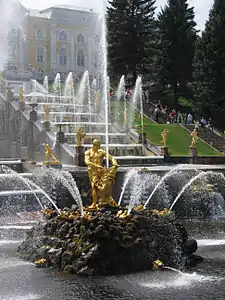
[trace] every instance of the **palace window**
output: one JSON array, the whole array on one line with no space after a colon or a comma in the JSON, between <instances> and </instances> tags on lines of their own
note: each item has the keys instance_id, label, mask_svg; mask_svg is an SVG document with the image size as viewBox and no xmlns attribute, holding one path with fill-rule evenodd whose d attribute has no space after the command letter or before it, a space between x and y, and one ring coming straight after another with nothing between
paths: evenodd
<instances>
[{"instance_id":1,"label":"palace window","mask_svg":"<svg viewBox=\"0 0 225 300\"><path fill-rule=\"evenodd\" d=\"M67 41L67 33L64 31L60 31L59 34L59 40L62 41Z\"/></svg>"},{"instance_id":2,"label":"palace window","mask_svg":"<svg viewBox=\"0 0 225 300\"><path fill-rule=\"evenodd\" d=\"M66 50L63 48L61 48L59 52L59 65L64 66L67 64L67 59Z\"/></svg>"},{"instance_id":3,"label":"palace window","mask_svg":"<svg viewBox=\"0 0 225 300\"><path fill-rule=\"evenodd\" d=\"M43 39L43 33L42 29L37 29L36 34L36 38L41 39Z\"/></svg>"},{"instance_id":4,"label":"palace window","mask_svg":"<svg viewBox=\"0 0 225 300\"><path fill-rule=\"evenodd\" d=\"M83 35L81 34L79 34L77 38L78 44L80 44L84 43L85 40Z\"/></svg>"},{"instance_id":5,"label":"palace window","mask_svg":"<svg viewBox=\"0 0 225 300\"><path fill-rule=\"evenodd\" d=\"M77 66L80 67L84 67L84 54L83 50L79 50L77 56Z\"/></svg>"},{"instance_id":6,"label":"palace window","mask_svg":"<svg viewBox=\"0 0 225 300\"><path fill-rule=\"evenodd\" d=\"M41 47L37 47L36 50L36 62L41 63L45 62L44 61L44 49Z\"/></svg>"}]
</instances>

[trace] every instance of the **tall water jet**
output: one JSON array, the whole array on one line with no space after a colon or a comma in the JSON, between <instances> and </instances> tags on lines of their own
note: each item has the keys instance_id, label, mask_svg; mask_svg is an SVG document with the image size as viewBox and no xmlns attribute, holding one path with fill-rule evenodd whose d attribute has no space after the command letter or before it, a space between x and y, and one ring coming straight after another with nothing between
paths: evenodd
<instances>
[{"instance_id":1,"label":"tall water jet","mask_svg":"<svg viewBox=\"0 0 225 300\"><path fill-rule=\"evenodd\" d=\"M97 103L96 99L97 87L97 81L95 77L91 83L91 100L93 104L94 102L94 110L95 116L96 116L97 112ZM96 121L96 119L95 117L95 121Z\"/></svg>"},{"instance_id":2,"label":"tall water jet","mask_svg":"<svg viewBox=\"0 0 225 300\"><path fill-rule=\"evenodd\" d=\"M71 72L70 71L66 79L65 84L65 89L64 94L67 98L68 97L74 98L74 88L73 73Z\"/></svg>"},{"instance_id":3,"label":"tall water jet","mask_svg":"<svg viewBox=\"0 0 225 300\"><path fill-rule=\"evenodd\" d=\"M77 92L75 96L74 106L76 107L77 105L77 112L81 113L82 111L83 113L85 98L86 98L86 94L88 90L89 80L89 72L87 71L85 71L82 78Z\"/></svg>"},{"instance_id":4,"label":"tall water jet","mask_svg":"<svg viewBox=\"0 0 225 300\"><path fill-rule=\"evenodd\" d=\"M49 91L48 78L48 76L45 76L44 78L43 85L46 90Z\"/></svg>"},{"instance_id":5,"label":"tall water jet","mask_svg":"<svg viewBox=\"0 0 225 300\"><path fill-rule=\"evenodd\" d=\"M54 78L53 88L53 92L55 95L59 97L59 105L61 102L61 98L62 94L61 87L61 77L60 73L57 73L55 79Z\"/></svg>"},{"instance_id":6,"label":"tall water jet","mask_svg":"<svg viewBox=\"0 0 225 300\"><path fill-rule=\"evenodd\" d=\"M90 126L92 123L92 106L91 95L90 80L89 75L87 78L87 96L89 111L89 120ZM90 132L92 132L92 127L91 125L90 128Z\"/></svg>"},{"instance_id":7,"label":"tall water jet","mask_svg":"<svg viewBox=\"0 0 225 300\"><path fill-rule=\"evenodd\" d=\"M91 83L91 87L95 92L97 88L97 81L95 77Z\"/></svg>"},{"instance_id":8,"label":"tall water jet","mask_svg":"<svg viewBox=\"0 0 225 300\"><path fill-rule=\"evenodd\" d=\"M146 208L155 193L165 180L169 177L175 172L179 170L181 170L185 168L185 165L178 165L176 166L162 177L161 179L155 187L147 200L144 206L144 208Z\"/></svg>"},{"instance_id":9,"label":"tall water jet","mask_svg":"<svg viewBox=\"0 0 225 300\"><path fill-rule=\"evenodd\" d=\"M122 100L124 103L124 123L126 127L126 119L127 109L126 96L125 79L125 75L122 75L120 79L119 84L116 91L117 104L116 111L116 117L120 115L121 110L120 101Z\"/></svg>"},{"instance_id":10,"label":"tall water jet","mask_svg":"<svg viewBox=\"0 0 225 300\"><path fill-rule=\"evenodd\" d=\"M31 88L33 93L36 93L37 91L37 82L34 78L34 80L31 80ZM37 98L35 95L33 98L32 96L32 102L33 100L36 104L37 100L36 102Z\"/></svg>"},{"instance_id":11,"label":"tall water jet","mask_svg":"<svg viewBox=\"0 0 225 300\"><path fill-rule=\"evenodd\" d=\"M126 175L125 177L124 184L123 184L121 193L119 198L118 205L121 205L123 197L124 194L127 186L131 178L138 173L137 169L131 169Z\"/></svg>"},{"instance_id":12,"label":"tall water jet","mask_svg":"<svg viewBox=\"0 0 225 300\"><path fill-rule=\"evenodd\" d=\"M101 35L101 44L102 64L102 87L103 101L105 109L105 136L106 156L106 163L107 169L109 166L109 127L108 120L109 120L108 116L109 112L108 107L108 90L107 69L107 63L108 65L107 56L107 34L106 17L104 1L102 0L101 4L102 4L100 17L102 22Z\"/></svg>"},{"instance_id":13,"label":"tall water jet","mask_svg":"<svg viewBox=\"0 0 225 300\"><path fill-rule=\"evenodd\" d=\"M131 127L133 122L134 122L136 110L141 117L141 129L143 134L144 121L143 118L143 105L142 88L142 81L141 76L138 76L136 81L132 97L131 104L132 108L131 106L132 111L133 109L131 121Z\"/></svg>"}]
</instances>

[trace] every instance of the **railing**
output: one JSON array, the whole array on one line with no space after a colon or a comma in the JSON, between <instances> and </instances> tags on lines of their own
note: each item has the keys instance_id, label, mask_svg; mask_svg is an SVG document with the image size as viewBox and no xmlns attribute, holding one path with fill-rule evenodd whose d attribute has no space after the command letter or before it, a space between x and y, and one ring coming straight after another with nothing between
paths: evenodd
<instances>
[{"instance_id":1,"label":"railing","mask_svg":"<svg viewBox=\"0 0 225 300\"><path fill-rule=\"evenodd\" d=\"M4 70L3 73L2 72L4 78L8 80L19 80L17 81L23 80L28 81L32 78L33 79L40 80L44 80L44 77L47 76L50 81L53 81L55 77L56 74L53 72L49 72L45 73L37 71L25 70ZM64 78L62 75L62 80L64 80Z\"/></svg>"}]
</instances>

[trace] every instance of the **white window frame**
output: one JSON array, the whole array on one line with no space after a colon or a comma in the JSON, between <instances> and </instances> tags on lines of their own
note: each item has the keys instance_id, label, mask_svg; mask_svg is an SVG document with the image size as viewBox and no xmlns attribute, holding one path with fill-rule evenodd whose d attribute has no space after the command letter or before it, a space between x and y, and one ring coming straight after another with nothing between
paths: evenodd
<instances>
[{"instance_id":1,"label":"white window frame","mask_svg":"<svg viewBox=\"0 0 225 300\"><path fill-rule=\"evenodd\" d=\"M44 47L40 46L39 45L36 49L36 62L39 63L44 63L45 59L45 51ZM39 53L40 52L42 53Z\"/></svg>"}]
</instances>

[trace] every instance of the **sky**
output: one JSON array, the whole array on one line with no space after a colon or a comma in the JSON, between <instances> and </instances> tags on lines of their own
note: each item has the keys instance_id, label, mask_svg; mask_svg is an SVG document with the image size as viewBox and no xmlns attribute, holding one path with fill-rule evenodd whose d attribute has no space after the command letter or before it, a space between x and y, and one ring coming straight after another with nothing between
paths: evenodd
<instances>
[{"instance_id":1,"label":"sky","mask_svg":"<svg viewBox=\"0 0 225 300\"><path fill-rule=\"evenodd\" d=\"M20 0L23 5L29 8L38 9L43 9L50 6L61 4L61 5L65 4L72 5L79 7L88 7L96 9L97 7L101 7L102 3L103 0L35 0L37 1L31 0ZM189 0L190 4L195 7L196 19L197 25L200 30L204 29L204 25L207 18L208 18L208 14L211 7L213 3L213 0ZM158 9L166 3L166 0L156 0L156 4L158 7Z\"/></svg>"}]
</instances>

